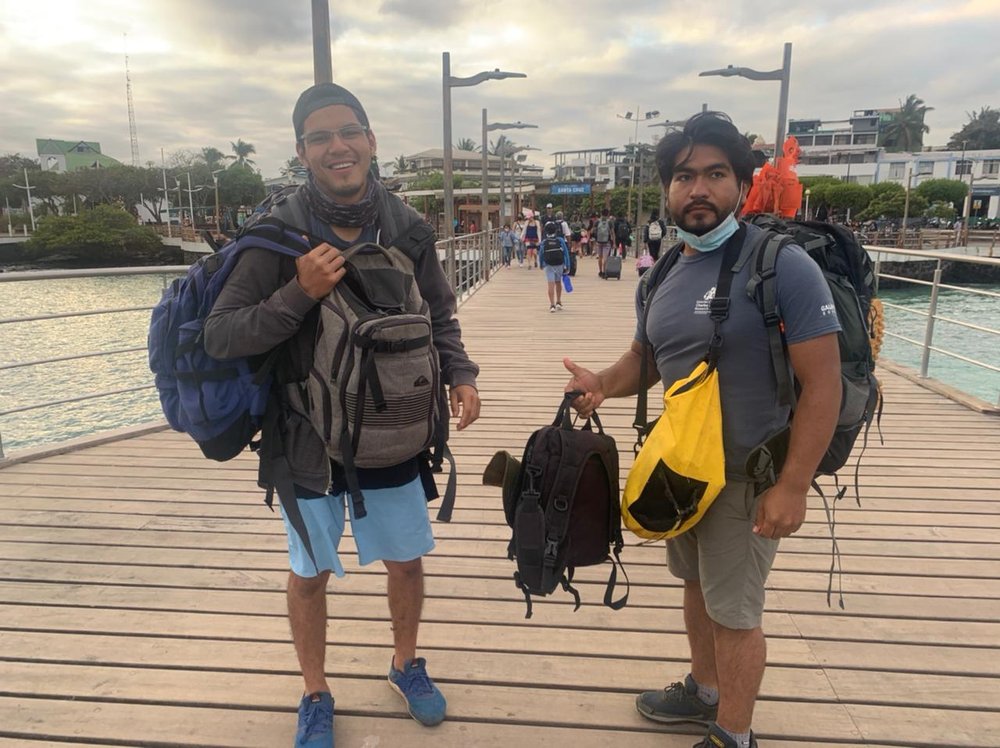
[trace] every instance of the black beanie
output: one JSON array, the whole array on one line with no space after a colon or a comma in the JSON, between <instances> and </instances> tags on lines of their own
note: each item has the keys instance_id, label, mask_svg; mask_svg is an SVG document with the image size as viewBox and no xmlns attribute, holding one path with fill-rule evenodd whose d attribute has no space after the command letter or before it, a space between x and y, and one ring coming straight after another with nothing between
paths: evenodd
<instances>
[{"instance_id":1,"label":"black beanie","mask_svg":"<svg viewBox=\"0 0 1000 748\"><path fill-rule=\"evenodd\" d=\"M350 91L336 84L327 82L317 84L303 91L295 105L292 117L296 140L303 135L304 122L311 113L325 107L333 105L344 105L350 107L355 113L360 123L365 127L369 127L369 120L360 102Z\"/></svg>"}]
</instances>

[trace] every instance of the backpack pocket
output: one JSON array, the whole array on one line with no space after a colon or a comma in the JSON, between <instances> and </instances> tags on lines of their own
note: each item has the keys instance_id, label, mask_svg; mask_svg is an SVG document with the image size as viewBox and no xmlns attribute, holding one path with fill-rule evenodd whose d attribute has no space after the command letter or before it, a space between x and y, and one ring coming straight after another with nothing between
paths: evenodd
<instances>
[{"instance_id":1,"label":"backpack pocket","mask_svg":"<svg viewBox=\"0 0 1000 748\"><path fill-rule=\"evenodd\" d=\"M441 385L437 352L433 346L430 320L423 315L403 314L363 320L356 325L351 335L350 345L354 348L354 364L347 381L341 383L346 426L351 435L355 464L360 467L380 467L396 465L421 453L431 445L438 413L438 393Z\"/></svg>"},{"instance_id":2,"label":"backpack pocket","mask_svg":"<svg viewBox=\"0 0 1000 748\"><path fill-rule=\"evenodd\" d=\"M559 575L551 574L551 583L547 588L543 588L543 562L546 543L544 514L537 500L523 502L517 507L514 523L514 554L517 561L520 581L532 594L548 594L555 590Z\"/></svg>"}]
</instances>

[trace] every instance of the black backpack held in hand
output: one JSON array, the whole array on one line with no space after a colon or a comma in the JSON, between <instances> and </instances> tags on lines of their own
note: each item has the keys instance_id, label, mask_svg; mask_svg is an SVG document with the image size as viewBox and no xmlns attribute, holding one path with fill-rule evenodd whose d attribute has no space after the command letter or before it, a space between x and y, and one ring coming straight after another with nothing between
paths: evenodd
<instances>
[{"instance_id":1,"label":"black backpack held in hand","mask_svg":"<svg viewBox=\"0 0 1000 748\"><path fill-rule=\"evenodd\" d=\"M553 423L534 432L527 442L522 461L518 461L506 452L497 452L484 473L484 484L502 486L506 521L513 531L507 555L518 564L513 579L525 596L528 619L532 614L531 595L548 595L560 586L574 597L577 610L580 605L580 593L571 585L576 567L598 565L612 559L612 567L603 603L616 611L624 607L628 598L628 579L619 559L623 543L621 531L618 451L614 439L606 434L596 413L579 429L574 429L570 416L570 402L584 393L572 392L565 395ZM620 566L625 577L626 592L618 601L612 600Z\"/></svg>"}]
</instances>

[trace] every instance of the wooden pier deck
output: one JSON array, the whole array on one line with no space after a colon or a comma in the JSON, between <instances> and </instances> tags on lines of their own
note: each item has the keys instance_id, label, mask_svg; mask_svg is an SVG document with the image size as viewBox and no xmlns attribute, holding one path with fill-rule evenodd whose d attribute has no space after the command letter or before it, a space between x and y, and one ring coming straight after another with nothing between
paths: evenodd
<instances>
[{"instance_id":1,"label":"wooden pier deck","mask_svg":"<svg viewBox=\"0 0 1000 748\"><path fill-rule=\"evenodd\" d=\"M222 465L206 462L188 438L167 431L6 467L0 479L0 745L289 746L301 686L284 612L285 552L281 520L261 506L251 455ZM420 647L449 701L449 720L435 729L424 729L407 717L385 681L391 643L381 567L359 567L346 541L348 577L331 583L328 669L337 701L338 748L551 746L677 748L695 743L695 730L672 731L638 716L633 694L683 677L688 653L681 616L681 589L665 570L662 546L629 546L623 554L632 583L630 605L617 614L599 605L606 569L580 573L585 605L575 614L564 596L538 601L529 621L504 552L509 535L496 489L481 486L481 471L495 448L519 450L529 432L551 418L565 380L563 354L597 368L617 358L633 330L634 265L628 261L623 281L599 281L594 260L584 260L564 312L549 315L540 271L515 268L503 271L465 304L460 313L469 350L482 367L483 418L452 441L461 472L459 500L453 523L435 526L438 548L426 559L427 593ZM1000 743L1000 418L975 413L887 372L883 446L872 442L861 470L862 509L844 501L837 514L846 609L826 606L831 543L817 498L800 533L783 543L768 587L769 662L754 723L762 746L986 746ZM631 455L631 401L619 401L602 408L628 466Z\"/></svg>"}]
</instances>

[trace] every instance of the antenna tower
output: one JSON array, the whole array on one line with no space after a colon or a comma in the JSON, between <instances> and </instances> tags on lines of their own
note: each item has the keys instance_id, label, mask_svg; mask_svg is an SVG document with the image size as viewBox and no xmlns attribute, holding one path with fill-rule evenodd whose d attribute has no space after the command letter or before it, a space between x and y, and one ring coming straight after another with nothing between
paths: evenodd
<instances>
[{"instance_id":1,"label":"antenna tower","mask_svg":"<svg viewBox=\"0 0 1000 748\"><path fill-rule=\"evenodd\" d=\"M126 81L126 87L131 149L131 155L132 165L138 167L140 163L139 151L135 118L131 82L128 62L127 43L127 34L125 35L126 43L125 61Z\"/></svg>"}]
</instances>

